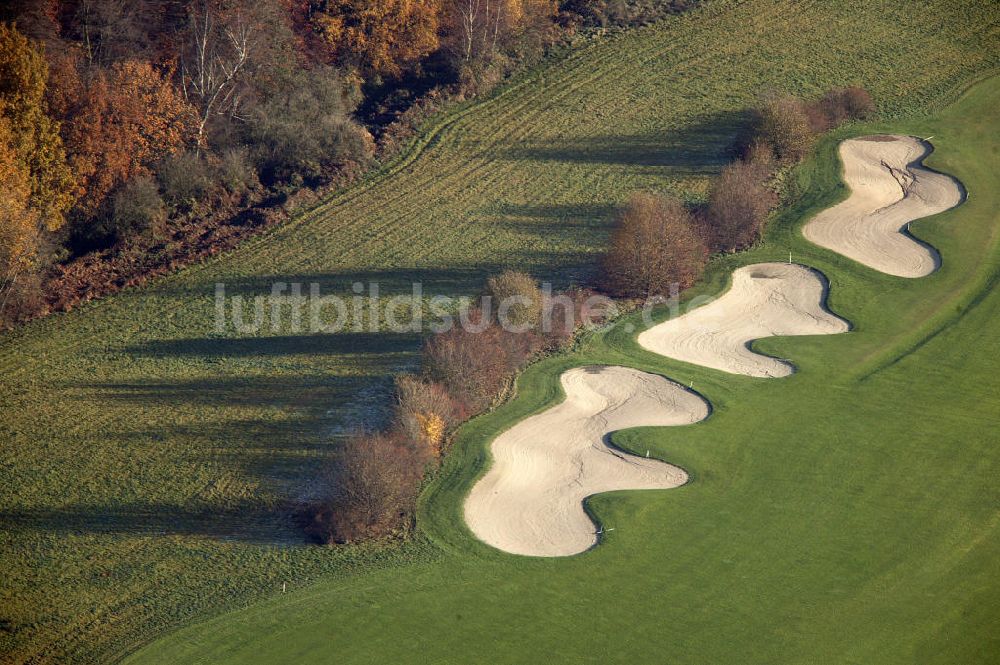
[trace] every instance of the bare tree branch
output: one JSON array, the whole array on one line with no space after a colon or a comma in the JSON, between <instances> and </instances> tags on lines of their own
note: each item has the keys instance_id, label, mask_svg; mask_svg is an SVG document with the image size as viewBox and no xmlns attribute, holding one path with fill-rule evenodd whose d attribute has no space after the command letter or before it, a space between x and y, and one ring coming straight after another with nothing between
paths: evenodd
<instances>
[{"instance_id":1,"label":"bare tree branch","mask_svg":"<svg viewBox=\"0 0 1000 665\"><path fill-rule=\"evenodd\" d=\"M197 140L199 149L204 148L206 126L212 115L227 115L237 117L241 97L238 90L240 77L247 66L252 50L251 28L248 21L241 15L236 14L220 32L215 29L212 13L206 0L201 3L201 10L191 7L189 49L181 61L182 88L186 99L197 107L199 114Z\"/></svg>"}]
</instances>

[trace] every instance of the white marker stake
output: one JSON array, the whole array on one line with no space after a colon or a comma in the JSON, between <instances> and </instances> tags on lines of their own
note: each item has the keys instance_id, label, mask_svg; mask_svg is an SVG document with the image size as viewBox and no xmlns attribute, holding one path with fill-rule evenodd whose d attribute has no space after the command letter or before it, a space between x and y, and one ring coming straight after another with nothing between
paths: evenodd
<instances>
[{"instance_id":1,"label":"white marker stake","mask_svg":"<svg viewBox=\"0 0 1000 665\"><path fill-rule=\"evenodd\" d=\"M286 591L286 584L287 583L283 582L282 587L282 593L285 593Z\"/></svg>"}]
</instances>

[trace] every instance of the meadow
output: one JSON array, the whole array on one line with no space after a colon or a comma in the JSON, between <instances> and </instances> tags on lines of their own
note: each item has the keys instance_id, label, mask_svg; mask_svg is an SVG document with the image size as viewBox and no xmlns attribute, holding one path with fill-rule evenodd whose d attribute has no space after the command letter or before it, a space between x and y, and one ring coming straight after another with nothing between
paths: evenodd
<instances>
[{"instance_id":1,"label":"meadow","mask_svg":"<svg viewBox=\"0 0 1000 665\"><path fill-rule=\"evenodd\" d=\"M777 219L764 246L716 263L708 283L687 293L688 298L719 291L734 266L793 256L831 277L830 307L854 324L848 335L760 340L755 349L795 361L800 371L784 379L758 379L728 375L666 359L638 347L626 319L586 340L576 352L536 363L519 378L517 399L462 429L446 470L422 498L422 533L446 553L443 559L312 586L177 632L127 660L136 663L237 663L250 661L504 663L534 662L541 655L560 662L994 663L1000 645L994 628L1000 616L996 595L1000 548L997 526L1000 406L998 386L1000 241L999 197L989 186L1000 160L995 107L1000 101L1000 79L976 85L957 105L931 119L852 127L851 134L893 130L937 137L929 166L958 176L973 194L960 208L913 224L912 231L942 250L943 269L921 281L889 277L812 246L798 235L802 220L843 196L835 151L837 136L827 137L815 159L799 172L800 203ZM688 382L714 406L709 419L686 427L638 428L613 434L614 444L640 455L645 449L688 470L693 482L669 491L607 493L588 500L588 509L605 531L599 546L573 558L543 559L505 555L475 540L461 521L461 500L487 463L487 442L512 424L562 398L557 377L569 367L589 364L625 364Z\"/></svg>"},{"instance_id":2,"label":"meadow","mask_svg":"<svg viewBox=\"0 0 1000 665\"><path fill-rule=\"evenodd\" d=\"M194 625L140 655L149 661L265 657L364 661L395 659L520 661L541 650L572 661L598 656L627 660L662 649L679 661L816 661L817 654L838 654L844 662L986 660L987 629L998 617L989 580L996 577L995 497L997 401L996 256L997 84L983 84L947 110L969 83L997 67L997 13L985 3L928 2L917 13L895 3L719 2L652 26L580 45L508 83L489 99L455 108L427 126L405 155L360 184L228 255L0 337L0 567L0 654L10 662L114 660L180 625L244 605L252 609ZM418 336L377 333L237 336L213 333L213 288L220 281L232 292L267 293L273 281L320 283L325 292L349 293L352 281L378 281L387 296L420 279L426 292L471 293L498 267L515 267L560 284L587 279L604 244L614 208L635 188L655 188L698 199L722 164L748 104L769 87L807 95L850 82L868 87L880 106L877 124L848 132L882 129L938 135L930 164L960 178L973 194L961 209L913 226L916 233L943 251L944 269L919 283L883 277L807 245L794 229L807 215L839 196L831 136L794 176L800 202L783 212L759 251L715 262L703 290L717 293L734 265L794 255L829 275L832 310L853 321L854 333L823 340L768 340L760 349L797 358L801 373L766 384L670 363L638 349L621 327L587 340L578 352L541 362L521 377L518 400L464 428L444 471L424 496L420 532L408 543L327 549L304 544L289 512L321 480L321 464L346 430L376 416L370 405L388 399L391 375L415 363ZM599 497L590 508L616 530L594 551L569 561L535 561L499 555L471 539L458 519L459 499L482 464L485 442L497 429L554 399L557 369L600 360L652 369L695 384L716 409L710 420L681 432L630 431L617 438L619 445L647 448L690 471L695 482L672 492Z\"/></svg>"}]
</instances>

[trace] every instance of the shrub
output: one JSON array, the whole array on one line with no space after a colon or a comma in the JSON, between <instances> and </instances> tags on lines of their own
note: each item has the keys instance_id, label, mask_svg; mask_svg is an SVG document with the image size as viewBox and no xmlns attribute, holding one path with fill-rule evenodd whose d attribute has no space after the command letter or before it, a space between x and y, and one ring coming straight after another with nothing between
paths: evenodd
<instances>
[{"instance_id":1,"label":"shrub","mask_svg":"<svg viewBox=\"0 0 1000 665\"><path fill-rule=\"evenodd\" d=\"M358 434L349 438L339 452L333 471L331 495L316 507L306 531L322 542L348 543L387 536L406 528L412 520L416 502L428 458L425 452L408 442L396 433L381 433Z\"/></svg>"},{"instance_id":2,"label":"shrub","mask_svg":"<svg viewBox=\"0 0 1000 665\"><path fill-rule=\"evenodd\" d=\"M792 160L801 158L811 147L816 134L830 130L846 121L866 118L875 108L870 95L864 88L857 86L831 88L819 99L807 102L792 96L773 96L765 99L753 113L753 120L749 128L737 140L737 153L746 158L749 148L755 143L769 144L778 158Z\"/></svg>"},{"instance_id":3,"label":"shrub","mask_svg":"<svg viewBox=\"0 0 1000 665\"><path fill-rule=\"evenodd\" d=\"M875 108L874 102L869 92L861 86L849 86L842 88L836 88L831 91L836 96L848 119L864 119L874 112Z\"/></svg>"},{"instance_id":4,"label":"shrub","mask_svg":"<svg viewBox=\"0 0 1000 665\"><path fill-rule=\"evenodd\" d=\"M497 321L503 325L523 330L536 329L541 317L543 304L541 291L536 280L526 273L508 270L499 275L490 277L487 281L486 294L492 298L493 310ZM506 306L505 312L500 311L501 306Z\"/></svg>"},{"instance_id":5,"label":"shrub","mask_svg":"<svg viewBox=\"0 0 1000 665\"><path fill-rule=\"evenodd\" d=\"M506 331L495 325L490 325L478 333L460 326L435 335L428 340L424 349L424 368L429 378L442 383L453 398L458 401L472 414L488 409L503 391L513 373L524 366L528 361L543 345L542 338L533 333L515 333ZM482 314L474 312L470 317L481 320Z\"/></svg>"},{"instance_id":6,"label":"shrub","mask_svg":"<svg viewBox=\"0 0 1000 665\"><path fill-rule=\"evenodd\" d=\"M43 294L42 274L34 267L28 266L19 271L7 273L8 277L0 289L0 329L11 327L21 322L26 321L45 309L46 303Z\"/></svg>"},{"instance_id":7,"label":"shrub","mask_svg":"<svg viewBox=\"0 0 1000 665\"><path fill-rule=\"evenodd\" d=\"M618 307L611 298L586 288L572 287L564 291L550 294L544 299L541 330L549 348L557 349L570 341L579 327L585 324L598 325L614 315Z\"/></svg>"},{"instance_id":8,"label":"shrub","mask_svg":"<svg viewBox=\"0 0 1000 665\"><path fill-rule=\"evenodd\" d=\"M863 88L856 86L851 87L833 88L825 93L823 97L808 105L807 110L812 130L816 132L824 132L850 120L862 119L868 116L875 108L870 94Z\"/></svg>"},{"instance_id":9,"label":"shrub","mask_svg":"<svg viewBox=\"0 0 1000 665\"><path fill-rule=\"evenodd\" d=\"M201 156L192 152L180 152L161 161L157 167L157 176L167 203L175 207L183 206L192 208L210 192L213 186L213 179L209 167Z\"/></svg>"},{"instance_id":10,"label":"shrub","mask_svg":"<svg viewBox=\"0 0 1000 665\"><path fill-rule=\"evenodd\" d=\"M314 178L322 175L324 164L338 165L347 162L365 163L374 155L374 144L370 134L350 117L355 105L348 87L333 70L320 68L308 73L300 73L252 112L248 124L250 141L258 146L258 161L263 177L270 182L298 178Z\"/></svg>"},{"instance_id":11,"label":"shrub","mask_svg":"<svg viewBox=\"0 0 1000 665\"><path fill-rule=\"evenodd\" d=\"M696 229L693 218L680 201L654 193L640 192L632 195L619 214L604 264L604 275L608 289L614 294L627 297L644 297L667 294L673 284L682 289L694 283L701 274L707 260L707 252L703 241Z\"/></svg>"},{"instance_id":12,"label":"shrub","mask_svg":"<svg viewBox=\"0 0 1000 665\"><path fill-rule=\"evenodd\" d=\"M125 183L114 195L99 214L92 218L82 218L75 221L71 241L75 249L82 251L106 248L118 243L130 241L143 236L155 235L166 216L166 210L157 186L150 176L140 175Z\"/></svg>"},{"instance_id":13,"label":"shrub","mask_svg":"<svg viewBox=\"0 0 1000 665\"><path fill-rule=\"evenodd\" d=\"M434 457L439 457L442 451L442 446L447 429L461 420L465 413L452 398L443 384L425 380L409 374L404 374L396 378L396 391L397 401L394 426L406 439L423 447Z\"/></svg>"},{"instance_id":14,"label":"shrub","mask_svg":"<svg viewBox=\"0 0 1000 665\"><path fill-rule=\"evenodd\" d=\"M705 212L706 236L713 251L734 251L744 249L754 244L760 237L769 213L777 203L777 196L767 187L766 182L773 170L773 158L767 148L759 144L754 147L746 160L738 160L724 167L719 177L713 185Z\"/></svg>"},{"instance_id":15,"label":"shrub","mask_svg":"<svg viewBox=\"0 0 1000 665\"><path fill-rule=\"evenodd\" d=\"M667 15L686 11L697 4L697 0L566 0L560 4L563 15L576 16L581 24L588 26L629 26L649 24Z\"/></svg>"},{"instance_id":16,"label":"shrub","mask_svg":"<svg viewBox=\"0 0 1000 665\"><path fill-rule=\"evenodd\" d=\"M226 150L221 156L217 169L217 180L231 193L238 194L253 188L257 185L257 175L247 148L243 147L237 147Z\"/></svg>"},{"instance_id":17,"label":"shrub","mask_svg":"<svg viewBox=\"0 0 1000 665\"><path fill-rule=\"evenodd\" d=\"M462 62L457 64L456 78L458 89L463 97L472 98L485 94L494 89L503 79L506 67L510 65L508 58L502 54L497 54L484 61Z\"/></svg>"},{"instance_id":18,"label":"shrub","mask_svg":"<svg viewBox=\"0 0 1000 665\"><path fill-rule=\"evenodd\" d=\"M814 138L806 108L802 101L792 96L778 96L769 98L756 110L753 126L753 136L757 140L770 145L778 158L795 160L805 155L812 146Z\"/></svg>"},{"instance_id":19,"label":"shrub","mask_svg":"<svg viewBox=\"0 0 1000 665\"><path fill-rule=\"evenodd\" d=\"M770 178L774 173L777 166L773 149L769 144L759 140L755 140L749 146L742 161L747 165L752 175L762 182Z\"/></svg>"},{"instance_id":20,"label":"shrub","mask_svg":"<svg viewBox=\"0 0 1000 665\"><path fill-rule=\"evenodd\" d=\"M155 233L165 217L165 207L156 184L150 176L138 176L127 183L114 195L111 219L115 240L119 242L142 235Z\"/></svg>"}]
</instances>

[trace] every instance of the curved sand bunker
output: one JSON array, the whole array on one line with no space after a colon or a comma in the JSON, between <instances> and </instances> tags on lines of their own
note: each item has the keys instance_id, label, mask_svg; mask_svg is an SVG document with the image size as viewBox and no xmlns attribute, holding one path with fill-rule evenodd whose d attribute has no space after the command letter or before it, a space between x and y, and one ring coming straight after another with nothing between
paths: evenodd
<instances>
[{"instance_id":1,"label":"curved sand bunker","mask_svg":"<svg viewBox=\"0 0 1000 665\"><path fill-rule=\"evenodd\" d=\"M597 533L581 502L587 497L605 491L673 488L685 483L688 475L680 468L656 460L633 456L608 446L605 440L612 431L641 426L685 425L705 419L710 411L706 401L663 377L619 366L595 366L570 369L560 377L566 396L565 401L541 413L525 419L499 436L492 444L493 465L473 488L464 505L465 520L475 535L488 544L510 553L539 556L563 556L581 553L597 543Z\"/></svg>"},{"instance_id":2,"label":"curved sand bunker","mask_svg":"<svg viewBox=\"0 0 1000 665\"><path fill-rule=\"evenodd\" d=\"M799 265L763 262L734 270L731 289L718 299L684 315L657 325L639 335L638 342L643 348L668 357L733 373L759 377L778 377L790 375L795 369L787 362L753 352L748 345L755 339L772 336L834 334L848 332L848 323L824 309L826 285L818 273Z\"/></svg>"},{"instance_id":3,"label":"curved sand bunker","mask_svg":"<svg viewBox=\"0 0 1000 665\"><path fill-rule=\"evenodd\" d=\"M623 367L604 366L569 369L561 377L567 400L512 427L492 442L493 465L474 487L464 503L465 520L478 539L510 553L539 556L565 556L582 552L597 543L597 533L582 504L586 497L611 490L673 488L688 479L684 470L663 462L629 455L606 445L610 432L636 426L686 425L706 418L709 412L707 402L663 377ZM921 277L934 271L940 262L936 251L905 234L908 222L952 208L963 200L958 181L920 166L931 146L911 136L880 136L846 140L840 146L845 181L853 192L847 200L820 213L803 228L808 240L883 272L904 277ZM823 308L827 288L820 274L800 265L764 262L734 270L732 288L718 300L641 333L637 340L642 347L668 357L729 372L759 377L786 377L795 369L788 362L755 353L749 348L753 340L769 336L847 333L848 324Z\"/></svg>"},{"instance_id":4,"label":"curved sand bunker","mask_svg":"<svg viewBox=\"0 0 1000 665\"><path fill-rule=\"evenodd\" d=\"M839 149L844 168L844 180L852 192L847 200L820 213L803 227L803 233L808 240L882 272L897 276L914 278L928 275L939 266L939 255L934 249L919 242L904 232L905 227L911 221L947 210L961 203L963 195L961 187L955 179L932 171L919 164L932 149L930 145L914 137L881 135L842 141Z\"/></svg>"}]
</instances>

